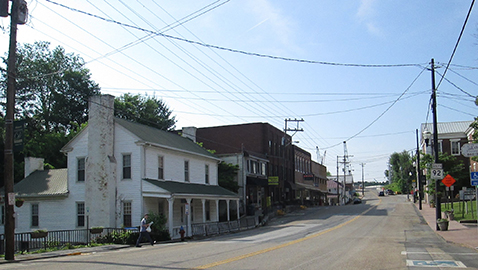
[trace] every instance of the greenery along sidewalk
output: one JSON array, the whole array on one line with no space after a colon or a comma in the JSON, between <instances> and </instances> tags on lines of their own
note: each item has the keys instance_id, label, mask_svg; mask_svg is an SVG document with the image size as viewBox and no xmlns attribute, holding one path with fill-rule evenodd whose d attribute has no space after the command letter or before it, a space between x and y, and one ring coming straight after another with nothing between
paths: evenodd
<instances>
[{"instance_id":1,"label":"greenery along sidewalk","mask_svg":"<svg viewBox=\"0 0 478 270\"><path fill-rule=\"evenodd\" d=\"M476 205L476 201L468 201L464 202L460 201L458 202L454 202L453 204L453 208L452 206L451 202L449 203L442 203L441 206L442 212L449 211L453 209L454 217L454 219L458 221L463 220L476 220L477 218Z\"/></svg>"}]
</instances>

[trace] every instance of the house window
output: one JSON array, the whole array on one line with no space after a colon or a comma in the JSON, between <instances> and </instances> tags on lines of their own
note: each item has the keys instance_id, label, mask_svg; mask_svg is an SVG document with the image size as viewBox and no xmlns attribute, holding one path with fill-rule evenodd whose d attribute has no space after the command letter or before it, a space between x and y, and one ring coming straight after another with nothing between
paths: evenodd
<instances>
[{"instance_id":1,"label":"house window","mask_svg":"<svg viewBox=\"0 0 478 270\"><path fill-rule=\"evenodd\" d=\"M184 215L185 207L183 206L181 206L180 217L181 223L185 222L184 221Z\"/></svg>"},{"instance_id":2,"label":"house window","mask_svg":"<svg viewBox=\"0 0 478 270\"><path fill-rule=\"evenodd\" d=\"M127 154L123 155L123 179L131 179L131 156L130 154Z\"/></svg>"},{"instance_id":3,"label":"house window","mask_svg":"<svg viewBox=\"0 0 478 270\"><path fill-rule=\"evenodd\" d=\"M208 184L209 184L209 166L207 163L205 166L205 183Z\"/></svg>"},{"instance_id":4,"label":"house window","mask_svg":"<svg viewBox=\"0 0 478 270\"><path fill-rule=\"evenodd\" d=\"M164 207L164 203L161 201L159 201L158 204L158 214L161 215L165 215Z\"/></svg>"},{"instance_id":5,"label":"house window","mask_svg":"<svg viewBox=\"0 0 478 270\"><path fill-rule=\"evenodd\" d=\"M460 142L458 141L451 141L451 154L454 155L460 155Z\"/></svg>"},{"instance_id":6,"label":"house window","mask_svg":"<svg viewBox=\"0 0 478 270\"><path fill-rule=\"evenodd\" d=\"M194 210L193 212L194 209L192 205L191 204L190 209L191 221L194 221Z\"/></svg>"},{"instance_id":7,"label":"house window","mask_svg":"<svg viewBox=\"0 0 478 270\"><path fill-rule=\"evenodd\" d=\"M77 170L77 181L85 182L85 158L80 158L78 159Z\"/></svg>"},{"instance_id":8,"label":"house window","mask_svg":"<svg viewBox=\"0 0 478 270\"><path fill-rule=\"evenodd\" d=\"M31 227L38 227L39 225L39 205L37 204L31 204Z\"/></svg>"},{"instance_id":9,"label":"house window","mask_svg":"<svg viewBox=\"0 0 478 270\"><path fill-rule=\"evenodd\" d=\"M85 204L82 202L77 202L77 227L84 227L85 225Z\"/></svg>"},{"instance_id":10,"label":"house window","mask_svg":"<svg viewBox=\"0 0 478 270\"><path fill-rule=\"evenodd\" d=\"M189 161L184 161L184 172L185 182L190 182L189 177Z\"/></svg>"},{"instance_id":11,"label":"house window","mask_svg":"<svg viewBox=\"0 0 478 270\"><path fill-rule=\"evenodd\" d=\"M158 156L158 179L164 179L164 157L162 156Z\"/></svg>"},{"instance_id":12,"label":"house window","mask_svg":"<svg viewBox=\"0 0 478 270\"><path fill-rule=\"evenodd\" d=\"M131 227L132 225L132 207L131 202L123 202L123 226L126 227Z\"/></svg>"},{"instance_id":13,"label":"house window","mask_svg":"<svg viewBox=\"0 0 478 270\"><path fill-rule=\"evenodd\" d=\"M0 220L2 225L5 224L5 205L1 205L0 209L1 213L1 220Z\"/></svg>"},{"instance_id":14,"label":"house window","mask_svg":"<svg viewBox=\"0 0 478 270\"><path fill-rule=\"evenodd\" d=\"M210 201L208 200L206 200L205 203L206 220L206 221L210 221Z\"/></svg>"}]
</instances>

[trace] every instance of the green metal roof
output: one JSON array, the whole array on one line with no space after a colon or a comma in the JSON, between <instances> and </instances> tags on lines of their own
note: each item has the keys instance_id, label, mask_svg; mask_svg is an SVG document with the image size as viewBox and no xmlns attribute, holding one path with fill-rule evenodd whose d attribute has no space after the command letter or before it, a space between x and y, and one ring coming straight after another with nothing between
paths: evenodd
<instances>
[{"instance_id":1,"label":"green metal roof","mask_svg":"<svg viewBox=\"0 0 478 270\"><path fill-rule=\"evenodd\" d=\"M14 191L17 197L27 197L50 196L65 196L68 194L67 183L67 169L53 169L51 170L44 170L40 171L38 170L32 173L21 181L14 185Z\"/></svg>"},{"instance_id":2,"label":"green metal roof","mask_svg":"<svg viewBox=\"0 0 478 270\"><path fill-rule=\"evenodd\" d=\"M170 132L164 131L156 128L133 122L123 119L115 117L115 122L122 126L145 142L160 145L178 150L183 151L189 152L216 159L218 158L204 148L195 143L189 139Z\"/></svg>"},{"instance_id":3,"label":"green metal roof","mask_svg":"<svg viewBox=\"0 0 478 270\"><path fill-rule=\"evenodd\" d=\"M145 181L158 187L168 191L172 195L202 195L225 196L239 198L238 194L237 194L222 187L215 185L210 185L191 183L180 182L159 180L147 179L142 179Z\"/></svg>"}]
</instances>

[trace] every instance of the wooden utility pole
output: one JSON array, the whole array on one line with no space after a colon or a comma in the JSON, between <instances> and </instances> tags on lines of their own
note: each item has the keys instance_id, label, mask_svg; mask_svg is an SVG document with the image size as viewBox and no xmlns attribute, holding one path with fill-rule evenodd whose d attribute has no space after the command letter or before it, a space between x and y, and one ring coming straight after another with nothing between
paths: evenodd
<instances>
[{"instance_id":1,"label":"wooden utility pole","mask_svg":"<svg viewBox=\"0 0 478 270\"><path fill-rule=\"evenodd\" d=\"M431 62L431 69L432 91L432 101L433 123L433 147L434 151L435 163L439 163L438 140L437 116L437 105L436 96L435 75L435 71L434 60L432 57ZM438 194L440 185L439 186L439 181L435 178L435 192L436 214L436 220L441 219L441 199ZM436 225L436 230L439 231L438 221Z\"/></svg>"},{"instance_id":2,"label":"wooden utility pole","mask_svg":"<svg viewBox=\"0 0 478 270\"><path fill-rule=\"evenodd\" d=\"M365 163L362 163L360 164L362 168L362 196L364 196L364 186L365 188L364 179L364 169Z\"/></svg>"},{"instance_id":3,"label":"wooden utility pole","mask_svg":"<svg viewBox=\"0 0 478 270\"><path fill-rule=\"evenodd\" d=\"M15 103L16 66L16 44L18 15L18 0L12 0L10 34L10 38L7 73L7 99L5 123L5 142L4 149L5 169L4 173L5 195L5 260L14 260L14 234L15 230L14 213L14 208L15 198L13 190L14 180L13 132L14 113Z\"/></svg>"}]
</instances>

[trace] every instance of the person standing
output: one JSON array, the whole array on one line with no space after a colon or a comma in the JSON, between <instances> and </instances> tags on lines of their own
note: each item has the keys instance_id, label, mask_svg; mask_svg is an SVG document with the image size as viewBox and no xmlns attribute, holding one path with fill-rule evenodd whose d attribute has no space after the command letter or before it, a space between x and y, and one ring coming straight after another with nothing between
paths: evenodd
<instances>
[{"instance_id":1,"label":"person standing","mask_svg":"<svg viewBox=\"0 0 478 270\"><path fill-rule=\"evenodd\" d=\"M141 247L140 243L143 237L144 237L150 242L152 246L157 242L155 241L153 241L148 231L149 226L150 228L151 223L147 224L148 214L145 214L142 220L141 221L140 231L139 236L136 243L136 247Z\"/></svg>"}]
</instances>

